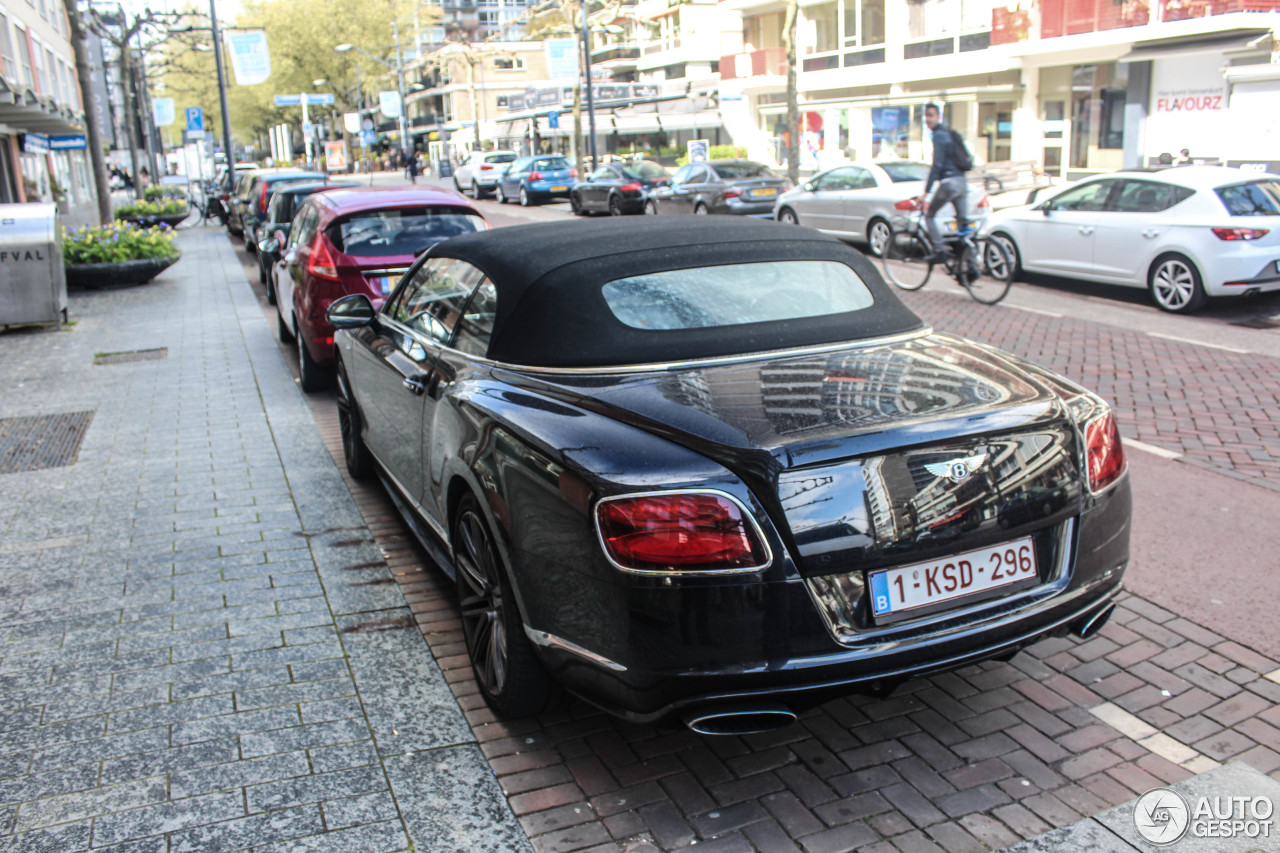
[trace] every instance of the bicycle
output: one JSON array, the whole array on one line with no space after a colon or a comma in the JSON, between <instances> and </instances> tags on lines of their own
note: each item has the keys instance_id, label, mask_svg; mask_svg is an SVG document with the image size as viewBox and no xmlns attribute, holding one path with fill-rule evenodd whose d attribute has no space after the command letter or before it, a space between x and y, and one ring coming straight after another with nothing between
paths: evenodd
<instances>
[{"instance_id":1,"label":"bicycle","mask_svg":"<svg viewBox=\"0 0 1280 853\"><path fill-rule=\"evenodd\" d=\"M945 270L977 301L984 304L997 304L1007 295L1014 277L1014 265L1006 247L990 238L977 236L971 229L964 232L944 234ZM934 266L932 245L924 220L924 206L918 199L908 199L895 204L896 209L905 212L905 216L895 218L882 257L886 278L903 290L914 291L923 287L931 276Z\"/></svg>"}]
</instances>

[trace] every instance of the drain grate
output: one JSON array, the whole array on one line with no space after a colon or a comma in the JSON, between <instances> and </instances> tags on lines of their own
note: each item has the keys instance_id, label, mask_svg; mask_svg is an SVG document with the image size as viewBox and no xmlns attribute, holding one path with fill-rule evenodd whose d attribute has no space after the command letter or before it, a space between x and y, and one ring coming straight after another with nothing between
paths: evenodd
<instances>
[{"instance_id":1,"label":"drain grate","mask_svg":"<svg viewBox=\"0 0 1280 853\"><path fill-rule=\"evenodd\" d=\"M97 354L94 359L94 365L110 365L155 360L162 360L167 358L168 352L167 348L157 348L151 349Z\"/></svg>"},{"instance_id":2,"label":"drain grate","mask_svg":"<svg viewBox=\"0 0 1280 853\"><path fill-rule=\"evenodd\" d=\"M72 465L76 462L83 437L93 418L94 410L48 415L0 419L0 475Z\"/></svg>"}]
</instances>

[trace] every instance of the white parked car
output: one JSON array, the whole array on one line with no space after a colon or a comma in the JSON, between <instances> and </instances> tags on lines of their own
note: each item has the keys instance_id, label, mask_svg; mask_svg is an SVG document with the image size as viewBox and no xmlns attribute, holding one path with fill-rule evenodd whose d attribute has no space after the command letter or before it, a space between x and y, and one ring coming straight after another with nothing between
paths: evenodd
<instances>
[{"instance_id":1,"label":"white parked car","mask_svg":"<svg viewBox=\"0 0 1280 853\"><path fill-rule=\"evenodd\" d=\"M518 155L513 151L499 150L495 151L473 151L467 159L455 170L453 178L456 190L461 193L468 190L474 199L481 199L496 187L499 177L509 164L515 161Z\"/></svg>"},{"instance_id":2,"label":"white parked car","mask_svg":"<svg viewBox=\"0 0 1280 853\"><path fill-rule=\"evenodd\" d=\"M930 168L930 164L914 161L858 161L816 174L799 187L782 194L775 205L774 216L778 221L811 227L844 239L867 244L872 254L879 258L888 239L896 220L906 216L908 208L894 206L921 196ZM983 189L971 185L968 197L968 215L973 227L980 227L990 209L990 200ZM948 204L939 213L944 230L954 230L955 210Z\"/></svg>"},{"instance_id":3,"label":"white parked car","mask_svg":"<svg viewBox=\"0 0 1280 853\"><path fill-rule=\"evenodd\" d=\"M1084 180L1030 205L997 211L990 216L982 230L1005 245L1020 270L1148 289L1157 306L1171 312L1194 312L1210 297L1246 295L1280 289L1280 176L1216 166L1183 166L1119 172Z\"/></svg>"}]
</instances>

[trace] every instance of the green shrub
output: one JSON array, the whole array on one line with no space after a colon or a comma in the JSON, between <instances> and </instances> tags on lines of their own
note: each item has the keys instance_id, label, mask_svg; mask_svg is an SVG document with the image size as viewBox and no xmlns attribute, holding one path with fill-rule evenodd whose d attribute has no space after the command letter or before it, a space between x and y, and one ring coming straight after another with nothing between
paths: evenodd
<instances>
[{"instance_id":1,"label":"green shrub","mask_svg":"<svg viewBox=\"0 0 1280 853\"><path fill-rule=\"evenodd\" d=\"M187 213L188 206L185 200L173 199L168 200L140 201L117 208L114 214L116 219L136 219L151 216L169 215Z\"/></svg>"},{"instance_id":2,"label":"green shrub","mask_svg":"<svg viewBox=\"0 0 1280 853\"><path fill-rule=\"evenodd\" d=\"M183 188L178 186L164 185L162 186L150 186L145 189L144 194L144 199L148 201L153 201L163 198L176 198L185 200L186 194Z\"/></svg>"},{"instance_id":3,"label":"green shrub","mask_svg":"<svg viewBox=\"0 0 1280 853\"><path fill-rule=\"evenodd\" d=\"M124 222L114 222L104 226L86 226L71 231L64 228L62 244L63 256L65 264L114 263L142 259L175 257L179 254L174 242L174 230L163 224L147 228Z\"/></svg>"},{"instance_id":4,"label":"green shrub","mask_svg":"<svg viewBox=\"0 0 1280 853\"><path fill-rule=\"evenodd\" d=\"M708 154L708 159L715 160L742 159L746 159L747 155L746 147L729 145L715 145L709 147ZM678 166L683 166L688 164L689 160L687 152L679 157L676 162Z\"/></svg>"}]
</instances>

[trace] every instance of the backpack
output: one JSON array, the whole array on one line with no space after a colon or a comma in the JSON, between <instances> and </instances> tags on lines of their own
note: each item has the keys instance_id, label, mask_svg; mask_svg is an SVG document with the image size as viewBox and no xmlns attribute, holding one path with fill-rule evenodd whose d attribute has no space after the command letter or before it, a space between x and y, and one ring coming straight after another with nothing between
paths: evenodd
<instances>
[{"instance_id":1,"label":"backpack","mask_svg":"<svg viewBox=\"0 0 1280 853\"><path fill-rule=\"evenodd\" d=\"M962 137L956 130L948 128L952 136L953 142L951 153L951 158L954 165L963 172L968 172L974 167L972 155Z\"/></svg>"}]
</instances>

